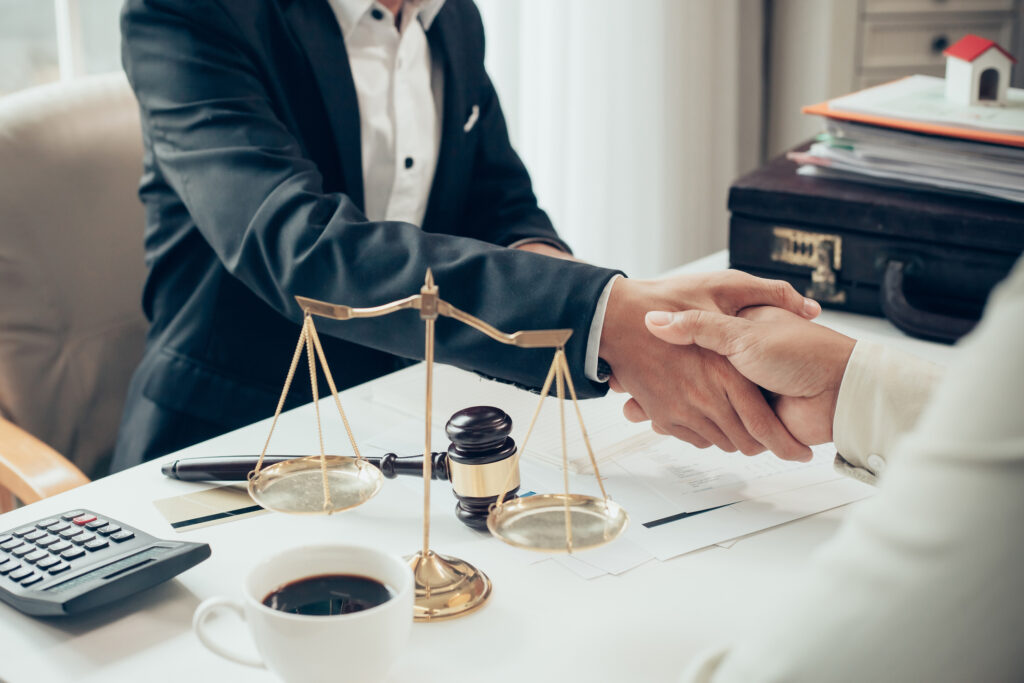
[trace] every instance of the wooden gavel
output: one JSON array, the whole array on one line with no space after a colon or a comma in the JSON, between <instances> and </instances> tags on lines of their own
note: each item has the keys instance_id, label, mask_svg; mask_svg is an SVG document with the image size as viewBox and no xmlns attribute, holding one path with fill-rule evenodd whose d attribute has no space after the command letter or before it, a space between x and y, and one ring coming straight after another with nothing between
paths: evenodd
<instances>
[{"instance_id":1,"label":"wooden gavel","mask_svg":"<svg viewBox=\"0 0 1024 683\"><path fill-rule=\"evenodd\" d=\"M521 482L515 464L516 445L511 436L512 420L503 410L492 406L473 406L456 412L446 423L445 431L451 442L447 451L432 453L432 479L450 481L457 501L456 516L466 525L479 530L486 530L490 506L496 502L507 482L509 489L504 497L506 501L516 497ZM163 466L162 471L166 476L187 481L244 481L255 465L256 456L215 456L177 460ZM422 477L423 455L400 457L393 453L388 453L380 458L364 458L379 468L385 477L390 479L400 475ZM269 466L292 458L309 456L279 455L266 455L263 466Z\"/></svg>"},{"instance_id":2,"label":"wooden gavel","mask_svg":"<svg viewBox=\"0 0 1024 683\"><path fill-rule=\"evenodd\" d=\"M512 420L502 409L490 406L473 406L456 412L446 424L445 431L451 442L447 452L432 453L432 479L450 481L457 501L456 515L463 523L475 529L486 530L490 506L495 503L509 479L510 472L515 465L516 444L510 436ZM400 475L422 476L423 456L401 457L389 452L380 459L368 458L388 479ZM505 501L515 498L520 484L519 472L514 471Z\"/></svg>"}]
</instances>

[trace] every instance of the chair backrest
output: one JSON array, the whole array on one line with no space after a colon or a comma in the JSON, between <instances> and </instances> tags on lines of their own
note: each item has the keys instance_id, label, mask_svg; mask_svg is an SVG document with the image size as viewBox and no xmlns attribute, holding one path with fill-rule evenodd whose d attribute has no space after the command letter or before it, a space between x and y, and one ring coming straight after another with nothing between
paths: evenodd
<instances>
[{"instance_id":1,"label":"chair backrest","mask_svg":"<svg viewBox=\"0 0 1024 683\"><path fill-rule=\"evenodd\" d=\"M143 153L137 104L123 74L111 74L30 89L0 99L0 414L61 452L89 475L98 474L112 450L131 373L141 357L147 325L140 306L144 274L143 211L137 195Z\"/></svg>"}]
</instances>

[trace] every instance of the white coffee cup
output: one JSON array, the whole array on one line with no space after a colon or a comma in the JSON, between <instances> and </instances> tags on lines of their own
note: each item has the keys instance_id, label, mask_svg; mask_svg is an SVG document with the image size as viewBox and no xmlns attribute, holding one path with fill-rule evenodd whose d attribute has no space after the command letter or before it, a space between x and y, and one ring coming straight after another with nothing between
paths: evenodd
<instances>
[{"instance_id":1,"label":"white coffee cup","mask_svg":"<svg viewBox=\"0 0 1024 683\"><path fill-rule=\"evenodd\" d=\"M414 581L411 569L402 559L368 547L333 544L297 547L268 558L252 569L244 581L242 602L223 597L209 598L199 605L194 615L193 627L199 639L208 649L229 660L249 666L269 669L286 681L380 681L405 650L413 620ZM391 591L392 597L380 605L348 614L325 616L288 613L265 606L262 602L270 593L296 580L325 574L349 574L365 576L384 583ZM233 611L246 622L262 659L232 650L212 638L207 628L207 617L220 610Z\"/></svg>"}]
</instances>

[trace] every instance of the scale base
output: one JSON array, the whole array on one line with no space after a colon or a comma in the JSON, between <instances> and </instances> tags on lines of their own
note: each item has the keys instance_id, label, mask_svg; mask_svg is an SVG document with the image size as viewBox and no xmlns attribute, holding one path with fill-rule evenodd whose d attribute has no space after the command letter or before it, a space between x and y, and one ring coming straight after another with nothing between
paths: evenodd
<instances>
[{"instance_id":1,"label":"scale base","mask_svg":"<svg viewBox=\"0 0 1024 683\"><path fill-rule=\"evenodd\" d=\"M491 582L485 574L470 564L457 558L441 555L429 550L425 557L421 551L406 558L413 571L415 584L414 622L425 622L456 618L470 613L481 607L491 595Z\"/></svg>"}]
</instances>

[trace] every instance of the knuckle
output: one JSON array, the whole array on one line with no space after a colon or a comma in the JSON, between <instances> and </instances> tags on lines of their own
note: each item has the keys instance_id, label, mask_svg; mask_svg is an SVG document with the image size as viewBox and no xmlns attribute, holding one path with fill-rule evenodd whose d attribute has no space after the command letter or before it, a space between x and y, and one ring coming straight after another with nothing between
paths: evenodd
<instances>
[{"instance_id":1,"label":"knuckle","mask_svg":"<svg viewBox=\"0 0 1024 683\"><path fill-rule=\"evenodd\" d=\"M768 280L768 294L776 301L785 301L791 294L795 292L789 284L790 283L780 280Z\"/></svg>"},{"instance_id":2,"label":"knuckle","mask_svg":"<svg viewBox=\"0 0 1024 683\"><path fill-rule=\"evenodd\" d=\"M746 424L747 430L755 440L762 442L774 433L774 420L766 414L758 414L749 418Z\"/></svg>"},{"instance_id":3,"label":"knuckle","mask_svg":"<svg viewBox=\"0 0 1024 683\"><path fill-rule=\"evenodd\" d=\"M746 456L754 456L764 452L765 449L763 445L752 440L747 439L742 442L740 446L740 451Z\"/></svg>"}]
</instances>

